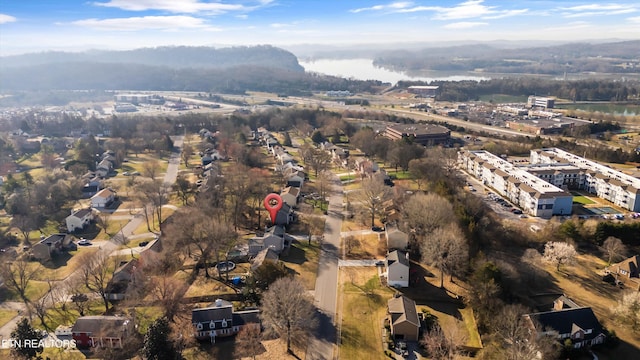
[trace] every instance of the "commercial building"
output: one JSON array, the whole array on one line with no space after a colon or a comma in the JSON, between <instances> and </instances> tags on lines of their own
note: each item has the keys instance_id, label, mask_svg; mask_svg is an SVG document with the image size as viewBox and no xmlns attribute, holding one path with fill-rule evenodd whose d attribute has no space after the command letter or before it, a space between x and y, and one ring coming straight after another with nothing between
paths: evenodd
<instances>
[{"instance_id":1,"label":"commercial building","mask_svg":"<svg viewBox=\"0 0 640 360\"><path fill-rule=\"evenodd\" d=\"M547 97L544 97L534 96L533 95L528 97L528 99L527 103L528 107L539 107L547 109L553 108L555 103L555 99Z\"/></svg>"},{"instance_id":2,"label":"commercial building","mask_svg":"<svg viewBox=\"0 0 640 360\"><path fill-rule=\"evenodd\" d=\"M425 97L434 98L437 94L437 92L439 88L439 86L408 86L408 91L413 94L423 97Z\"/></svg>"},{"instance_id":3,"label":"commercial building","mask_svg":"<svg viewBox=\"0 0 640 360\"><path fill-rule=\"evenodd\" d=\"M459 155L459 162L464 170L521 208L525 212L531 215L546 218L556 215L571 215L573 198L571 194L541 179L522 168L518 167L495 155L485 151L461 151Z\"/></svg>"},{"instance_id":4,"label":"commercial building","mask_svg":"<svg viewBox=\"0 0 640 360\"><path fill-rule=\"evenodd\" d=\"M566 118L552 118L534 118L511 120L505 122L506 127L514 130L537 135L556 134L560 134L567 130L571 129L578 125L588 125L585 123L580 123L572 119Z\"/></svg>"},{"instance_id":5,"label":"commercial building","mask_svg":"<svg viewBox=\"0 0 640 360\"><path fill-rule=\"evenodd\" d=\"M599 163L592 161L557 148L545 148L530 151L530 164L546 164L560 172L552 178L556 181L567 178L567 174L576 179L572 184L575 188L586 191L629 211L640 212L640 179L626 174ZM557 165L565 165L564 169ZM569 169L565 166L574 166Z\"/></svg>"},{"instance_id":6,"label":"commercial building","mask_svg":"<svg viewBox=\"0 0 640 360\"><path fill-rule=\"evenodd\" d=\"M396 124L398 125L387 126L383 134L386 137L392 140L398 140L407 138L413 141L414 143L424 145L432 145L445 143L450 140L450 130L442 126L429 124Z\"/></svg>"}]
</instances>

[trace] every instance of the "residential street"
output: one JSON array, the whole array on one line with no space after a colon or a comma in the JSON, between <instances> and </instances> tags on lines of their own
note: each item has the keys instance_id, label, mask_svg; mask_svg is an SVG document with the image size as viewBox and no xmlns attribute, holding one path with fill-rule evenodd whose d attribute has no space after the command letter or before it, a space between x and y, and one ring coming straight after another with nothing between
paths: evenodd
<instances>
[{"instance_id":1,"label":"residential street","mask_svg":"<svg viewBox=\"0 0 640 360\"><path fill-rule=\"evenodd\" d=\"M336 317L338 277L338 266L343 205L342 184L336 176L333 182L333 190L329 198L328 214L325 225L324 240L322 244L315 290L315 303L320 312L319 327L316 335L309 343L307 351L307 359L334 359L338 358L336 343L338 339Z\"/></svg>"},{"instance_id":2,"label":"residential street","mask_svg":"<svg viewBox=\"0 0 640 360\"><path fill-rule=\"evenodd\" d=\"M107 255L112 255L120 245L122 236L129 237L140 225L144 223L144 216L139 212L123 227L121 232L114 236L108 241L101 242L99 251ZM169 186L175 182L179 168L180 162L180 154L182 150L183 140L183 136L173 136L174 144L174 151L172 152L168 161L168 167L164 179L164 183ZM6 324L0 328L0 340L9 338L12 331L25 313L26 307L21 303L17 303L22 311L19 315L15 317ZM76 270L67 277L56 284L56 288L65 289L79 276L80 271ZM14 301L13 307L17 306ZM67 298L71 294L66 294Z\"/></svg>"}]
</instances>

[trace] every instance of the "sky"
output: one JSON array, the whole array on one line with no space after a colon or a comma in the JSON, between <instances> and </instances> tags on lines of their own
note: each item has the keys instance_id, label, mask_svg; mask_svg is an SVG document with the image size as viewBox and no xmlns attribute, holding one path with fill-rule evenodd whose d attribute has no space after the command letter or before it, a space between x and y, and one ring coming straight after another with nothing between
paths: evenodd
<instances>
[{"instance_id":1,"label":"sky","mask_svg":"<svg viewBox=\"0 0 640 360\"><path fill-rule=\"evenodd\" d=\"M507 40L524 42L531 41L640 40L640 0L606 1L489 0L447 1L281 0L24 0L0 0L0 56L49 50L79 51L89 49L113 49L120 50L147 47L182 45L193 46L227 46L269 44L279 46L314 44L347 46L351 44L391 44L425 42L482 41Z\"/></svg>"}]
</instances>

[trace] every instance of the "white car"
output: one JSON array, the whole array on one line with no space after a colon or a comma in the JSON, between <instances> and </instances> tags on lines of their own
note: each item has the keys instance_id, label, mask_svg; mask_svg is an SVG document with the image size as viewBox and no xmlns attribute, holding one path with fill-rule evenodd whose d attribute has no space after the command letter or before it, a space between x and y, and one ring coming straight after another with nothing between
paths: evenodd
<instances>
[{"instance_id":1,"label":"white car","mask_svg":"<svg viewBox=\"0 0 640 360\"><path fill-rule=\"evenodd\" d=\"M84 239L80 239L77 244L83 246L89 246L93 244L88 240Z\"/></svg>"}]
</instances>

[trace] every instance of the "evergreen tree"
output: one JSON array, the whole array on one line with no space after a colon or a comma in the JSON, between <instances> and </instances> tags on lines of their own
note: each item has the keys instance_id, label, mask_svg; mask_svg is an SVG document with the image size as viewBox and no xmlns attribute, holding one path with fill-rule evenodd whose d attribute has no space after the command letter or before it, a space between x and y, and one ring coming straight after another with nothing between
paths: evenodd
<instances>
[{"instance_id":1,"label":"evergreen tree","mask_svg":"<svg viewBox=\"0 0 640 360\"><path fill-rule=\"evenodd\" d=\"M16 358L23 359L43 359L39 354L43 352L43 347L37 345L44 337L38 330L34 329L26 318L23 318L17 325L15 329L11 333L11 338L17 342L11 351L12 355Z\"/></svg>"},{"instance_id":2,"label":"evergreen tree","mask_svg":"<svg viewBox=\"0 0 640 360\"><path fill-rule=\"evenodd\" d=\"M150 326L144 338L143 357L148 360L172 360L181 358L170 338L171 329L168 320L163 317L154 321Z\"/></svg>"}]
</instances>

